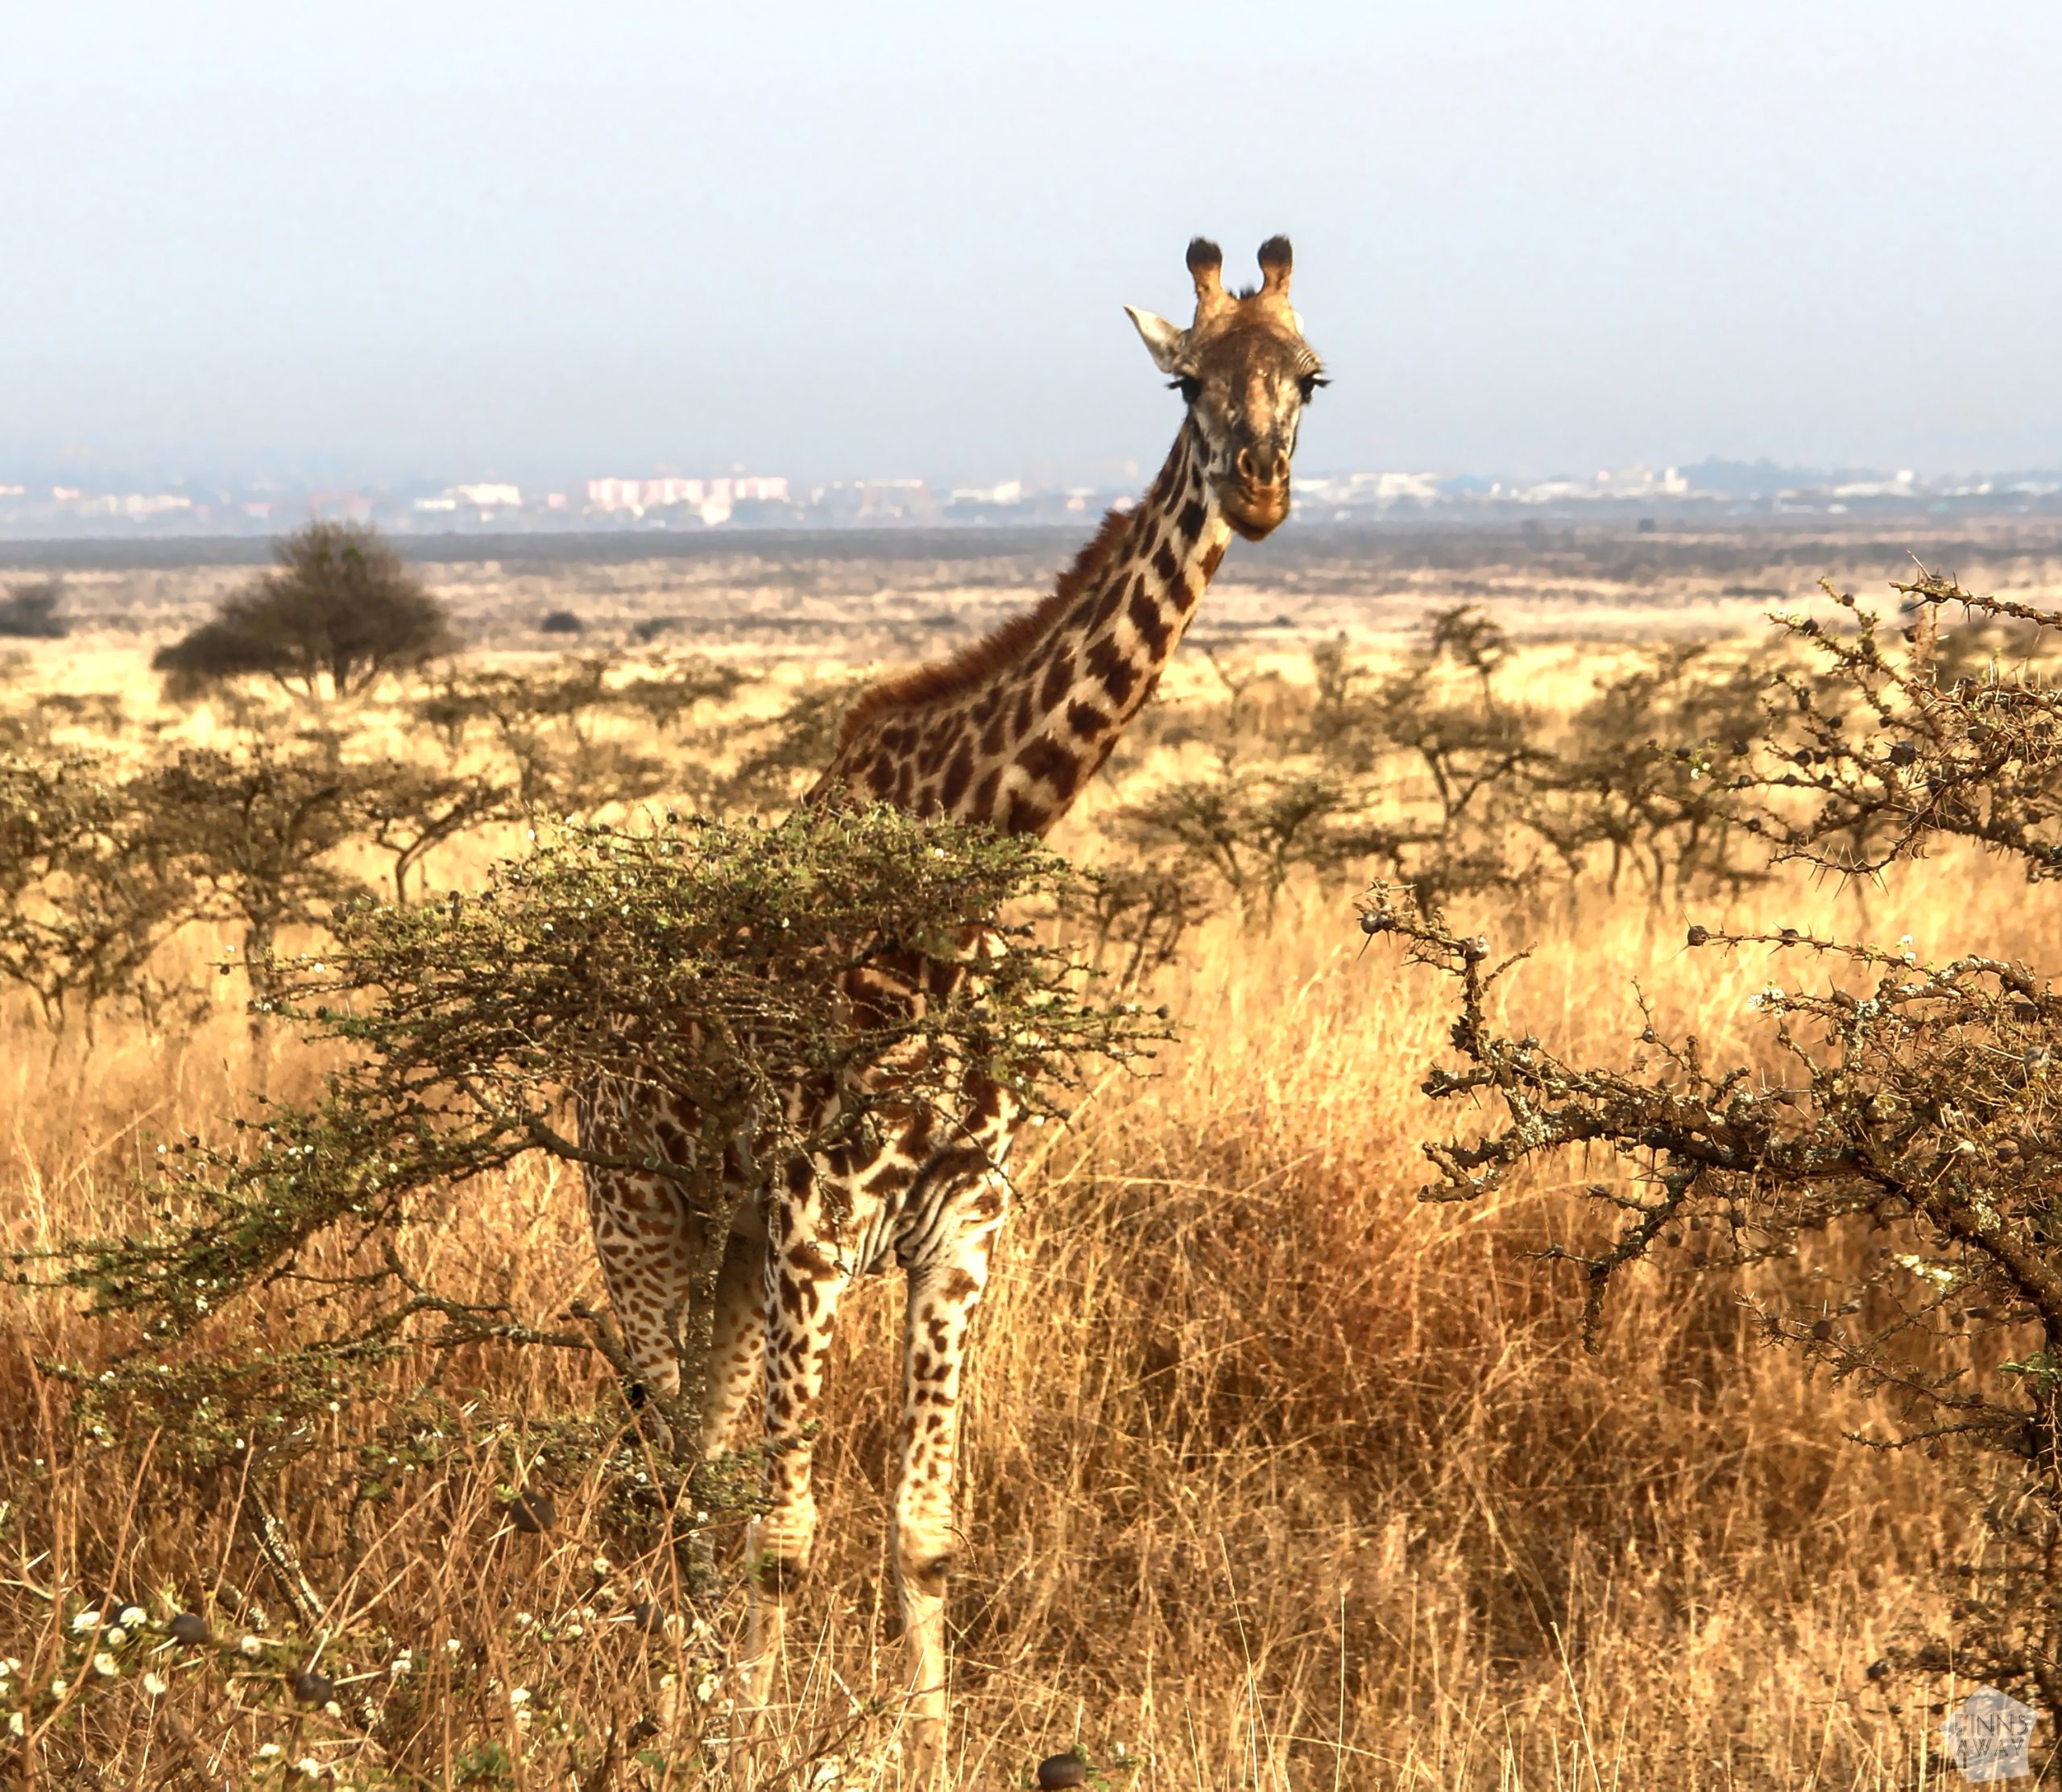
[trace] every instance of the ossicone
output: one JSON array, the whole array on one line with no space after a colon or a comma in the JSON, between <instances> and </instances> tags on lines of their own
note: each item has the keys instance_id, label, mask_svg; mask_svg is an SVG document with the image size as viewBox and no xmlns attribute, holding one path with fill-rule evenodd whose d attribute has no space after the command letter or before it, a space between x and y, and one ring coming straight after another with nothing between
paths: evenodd
<instances>
[{"instance_id":1,"label":"ossicone","mask_svg":"<svg viewBox=\"0 0 2062 1792\"><path fill-rule=\"evenodd\" d=\"M1289 238L1277 234L1269 238L1260 246L1257 259L1263 275L1263 292L1285 300L1288 297L1293 267L1293 252Z\"/></svg>"},{"instance_id":2,"label":"ossicone","mask_svg":"<svg viewBox=\"0 0 2062 1792\"><path fill-rule=\"evenodd\" d=\"M1186 264L1194 283L1196 301L1196 321L1199 324L1232 303L1222 283L1223 255L1219 246L1200 235L1191 239L1186 254Z\"/></svg>"}]
</instances>

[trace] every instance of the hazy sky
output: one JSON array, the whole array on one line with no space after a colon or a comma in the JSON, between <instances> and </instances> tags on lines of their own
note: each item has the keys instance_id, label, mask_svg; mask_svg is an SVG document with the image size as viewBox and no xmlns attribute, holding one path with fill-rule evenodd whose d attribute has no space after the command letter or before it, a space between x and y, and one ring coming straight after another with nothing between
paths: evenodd
<instances>
[{"instance_id":1,"label":"hazy sky","mask_svg":"<svg viewBox=\"0 0 2062 1792\"><path fill-rule=\"evenodd\" d=\"M1176 413L1120 308L1127 300L1186 317L1185 240L1211 234L1240 271L1265 234L1294 235L1298 305L1336 379L1306 426L1302 466L1558 470L1725 455L1938 468L2062 464L2062 9L2052 0L1577 3L959 5L562 3L182 4L0 0L0 471L89 446L101 463L217 468L316 457L359 473L536 475L747 466L796 474L1004 474L1030 462L1157 459Z\"/></svg>"}]
</instances>

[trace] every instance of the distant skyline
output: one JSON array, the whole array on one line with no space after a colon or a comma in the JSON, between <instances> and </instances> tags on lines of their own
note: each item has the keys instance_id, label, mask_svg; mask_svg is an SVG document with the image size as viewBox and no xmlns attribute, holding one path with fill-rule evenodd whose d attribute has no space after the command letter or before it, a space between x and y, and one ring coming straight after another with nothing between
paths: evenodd
<instances>
[{"instance_id":1,"label":"distant skyline","mask_svg":"<svg viewBox=\"0 0 2062 1792\"><path fill-rule=\"evenodd\" d=\"M707 9L680 5L186 6L10 6L0 68L0 464L249 470L270 464L350 478L718 470L735 462L806 480L859 474L999 478L1035 463L1152 464L1178 414L1121 312L1126 301L1186 318L1182 246L1196 231L1218 238L1234 271L1277 229L1296 239L1298 304L1335 379L1306 424L1304 466L1557 472L1722 457L1923 469L2062 466L2062 10L2040 4L1786 3L1671 11L1625 4L1172 6Z\"/></svg>"}]
</instances>

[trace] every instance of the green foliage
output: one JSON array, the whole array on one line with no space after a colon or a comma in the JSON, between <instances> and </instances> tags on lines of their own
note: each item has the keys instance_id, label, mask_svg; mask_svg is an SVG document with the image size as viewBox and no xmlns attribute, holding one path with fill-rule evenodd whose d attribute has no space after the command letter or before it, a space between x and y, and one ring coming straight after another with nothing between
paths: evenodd
<instances>
[{"instance_id":1,"label":"green foliage","mask_svg":"<svg viewBox=\"0 0 2062 1792\"><path fill-rule=\"evenodd\" d=\"M1299 866L1331 874L1349 864L1357 870L1373 857L1394 858L1407 838L1366 818L1354 793L1337 776L1220 766L1211 776L1174 782L1120 811L1118 822L1126 838L1149 863L1168 851L1215 875L1243 908L1270 909L1290 875Z\"/></svg>"},{"instance_id":2,"label":"green foliage","mask_svg":"<svg viewBox=\"0 0 2062 1792\"><path fill-rule=\"evenodd\" d=\"M416 668L454 645L442 605L409 573L399 555L373 528L350 524L312 523L275 543L277 567L222 602L214 618L155 655L152 668L167 674L167 693L176 698L193 697L226 681L248 677L264 677L308 699L329 694L340 698L362 694L387 674Z\"/></svg>"},{"instance_id":3,"label":"green foliage","mask_svg":"<svg viewBox=\"0 0 2062 1792\"><path fill-rule=\"evenodd\" d=\"M106 755L43 751L0 757L0 978L29 989L51 1022L120 999L159 1020L197 995L159 977L153 962L168 937L191 922L228 921L240 929L245 965L262 992L275 943L287 929L325 926L337 905L367 893L343 863L353 846L365 842L391 855L397 897L429 850L466 829L518 813L506 788L485 780L443 777L392 761L342 762L329 741L278 748L261 739L237 752L188 750L167 762L126 772Z\"/></svg>"}]
</instances>

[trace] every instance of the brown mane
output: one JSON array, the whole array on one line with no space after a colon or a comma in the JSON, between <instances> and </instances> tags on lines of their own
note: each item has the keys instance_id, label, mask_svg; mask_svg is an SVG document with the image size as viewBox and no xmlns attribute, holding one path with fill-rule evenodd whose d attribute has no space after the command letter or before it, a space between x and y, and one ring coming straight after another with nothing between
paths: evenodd
<instances>
[{"instance_id":1,"label":"brown mane","mask_svg":"<svg viewBox=\"0 0 2062 1792\"><path fill-rule=\"evenodd\" d=\"M1054 590L1031 610L1006 620L989 634L963 647L944 660L886 676L860 692L847 710L840 727L837 751L842 755L868 723L888 710L925 705L962 693L1022 659L1025 653L1063 616L1107 566L1137 511L1112 508L1105 516L1097 532L1057 579Z\"/></svg>"}]
</instances>

